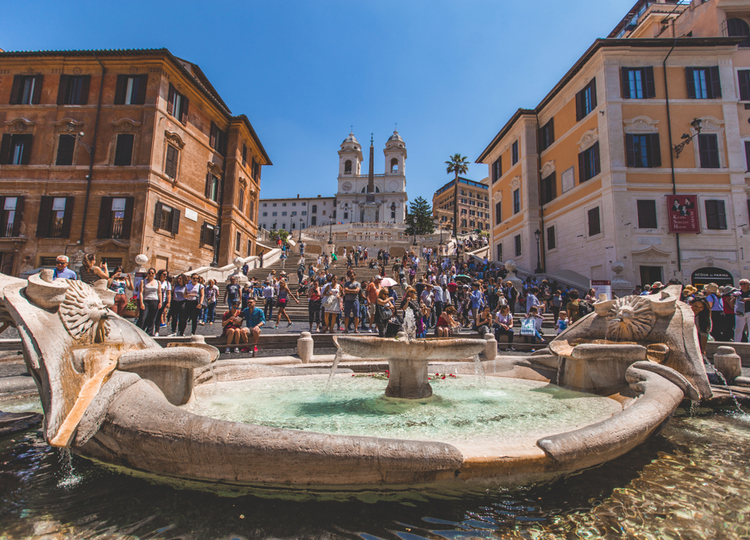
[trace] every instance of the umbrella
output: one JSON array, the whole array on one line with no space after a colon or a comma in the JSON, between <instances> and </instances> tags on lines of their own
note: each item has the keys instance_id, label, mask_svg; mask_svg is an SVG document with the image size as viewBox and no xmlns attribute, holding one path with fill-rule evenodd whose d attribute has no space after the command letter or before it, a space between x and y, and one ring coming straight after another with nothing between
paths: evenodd
<instances>
[{"instance_id":1,"label":"umbrella","mask_svg":"<svg viewBox=\"0 0 750 540\"><path fill-rule=\"evenodd\" d=\"M390 278L386 277L381 279L381 284L382 286L391 287L396 286L398 283L394 280Z\"/></svg>"},{"instance_id":2,"label":"umbrella","mask_svg":"<svg viewBox=\"0 0 750 540\"><path fill-rule=\"evenodd\" d=\"M455 280L457 282L461 282L468 283L474 280L470 276L466 275L456 275Z\"/></svg>"}]
</instances>

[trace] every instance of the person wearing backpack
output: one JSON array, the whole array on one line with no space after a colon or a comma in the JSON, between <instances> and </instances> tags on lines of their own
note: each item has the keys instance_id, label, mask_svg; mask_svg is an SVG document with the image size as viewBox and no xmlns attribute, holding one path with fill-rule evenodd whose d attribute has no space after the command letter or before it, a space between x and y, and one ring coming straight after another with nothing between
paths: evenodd
<instances>
[{"instance_id":1,"label":"person wearing backpack","mask_svg":"<svg viewBox=\"0 0 750 540\"><path fill-rule=\"evenodd\" d=\"M580 293L575 289L571 289L568 295L569 301L566 306L566 310L569 316L570 324L573 324L579 320L583 316L581 312L580 305Z\"/></svg>"}]
</instances>

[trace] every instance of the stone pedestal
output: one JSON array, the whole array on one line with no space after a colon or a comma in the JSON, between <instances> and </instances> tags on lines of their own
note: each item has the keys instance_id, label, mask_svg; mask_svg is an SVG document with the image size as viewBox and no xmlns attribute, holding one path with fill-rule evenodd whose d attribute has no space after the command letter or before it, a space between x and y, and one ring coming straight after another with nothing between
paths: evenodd
<instances>
[{"instance_id":1,"label":"stone pedestal","mask_svg":"<svg viewBox=\"0 0 750 540\"><path fill-rule=\"evenodd\" d=\"M386 397L409 399L429 398L433 393L432 388L428 380L428 361L426 358L418 359L405 359L389 359L389 369L390 373L388 385L385 391Z\"/></svg>"},{"instance_id":2,"label":"stone pedestal","mask_svg":"<svg viewBox=\"0 0 750 540\"><path fill-rule=\"evenodd\" d=\"M486 333L483 339L485 339L486 343L484 351L484 355L486 360L493 360L496 358L498 349L497 341L492 333Z\"/></svg>"},{"instance_id":3,"label":"stone pedestal","mask_svg":"<svg viewBox=\"0 0 750 540\"><path fill-rule=\"evenodd\" d=\"M373 202L368 202L364 204L363 213L363 222L370 223L378 221L378 204Z\"/></svg>"},{"instance_id":4,"label":"stone pedestal","mask_svg":"<svg viewBox=\"0 0 750 540\"><path fill-rule=\"evenodd\" d=\"M741 375L741 358L736 353L733 347L727 346L720 346L713 358L713 362L716 370L722 374L728 384Z\"/></svg>"},{"instance_id":5,"label":"stone pedestal","mask_svg":"<svg viewBox=\"0 0 750 540\"><path fill-rule=\"evenodd\" d=\"M297 351L298 355L303 363L307 363L311 361L313 356L314 345L314 341L312 337L310 332L301 332L300 336L297 342Z\"/></svg>"}]
</instances>

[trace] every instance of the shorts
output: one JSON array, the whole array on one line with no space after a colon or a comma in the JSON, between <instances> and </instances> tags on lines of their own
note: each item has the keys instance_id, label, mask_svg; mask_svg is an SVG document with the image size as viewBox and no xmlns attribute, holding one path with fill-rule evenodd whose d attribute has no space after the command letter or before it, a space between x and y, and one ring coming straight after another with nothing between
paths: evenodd
<instances>
[{"instance_id":1,"label":"shorts","mask_svg":"<svg viewBox=\"0 0 750 540\"><path fill-rule=\"evenodd\" d=\"M280 308L285 308L287 301L287 299L278 299L277 301L279 309Z\"/></svg>"},{"instance_id":2,"label":"shorts","mask_svg":"<svg viewBox=\"0 0 750 540\"><path fill-rule=\"evenodd\" d=\"M372 302L367 305L367 309L369 317L371 317L371 318L375 316L376 308L376 303Z\"/></svg>"},{"instance_id":3,"label":"shorts","mask_svg":"<svg viewBox=\"0 0 750 540\"><path fill-rule=\"evenodd\" d=\"M356 300L351 301L344 301L344 318L359 318L359 302L360 301Z\"/></svg>"}]
</instances>

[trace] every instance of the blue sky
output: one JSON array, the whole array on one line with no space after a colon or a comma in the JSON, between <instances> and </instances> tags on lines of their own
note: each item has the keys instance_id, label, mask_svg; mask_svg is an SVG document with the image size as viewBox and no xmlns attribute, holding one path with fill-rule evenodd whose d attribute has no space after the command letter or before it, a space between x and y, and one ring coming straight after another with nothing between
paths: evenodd
<instances>
[{"instance_id":1,"label":"blue sky","mask_svg":"<svg viewBox=\"0 0 750 540\"><path fill-rule=\"evenodd\" d=\"M472 161L468 177L479 181L488 175L487 167L473 162L518 107L534 107L597 37L606 37L636 0L529 0L513 2L502 0L433 0L327 1L160 2L70 1L5 2L0 48L10 50L144 48L166 47L178 56L199 64L234 114L247 114L274 164L263 169L261 197L333 195L336 190L339 146L352 127L365 152L365 172L370 133L375 135L375 173L385 170L382 150L396 123L407 147L407 189L411 200L420 195L431 201L433 191L449 180L444 163L451 154L460 153Z\"/></svg>"}]
</instances>

